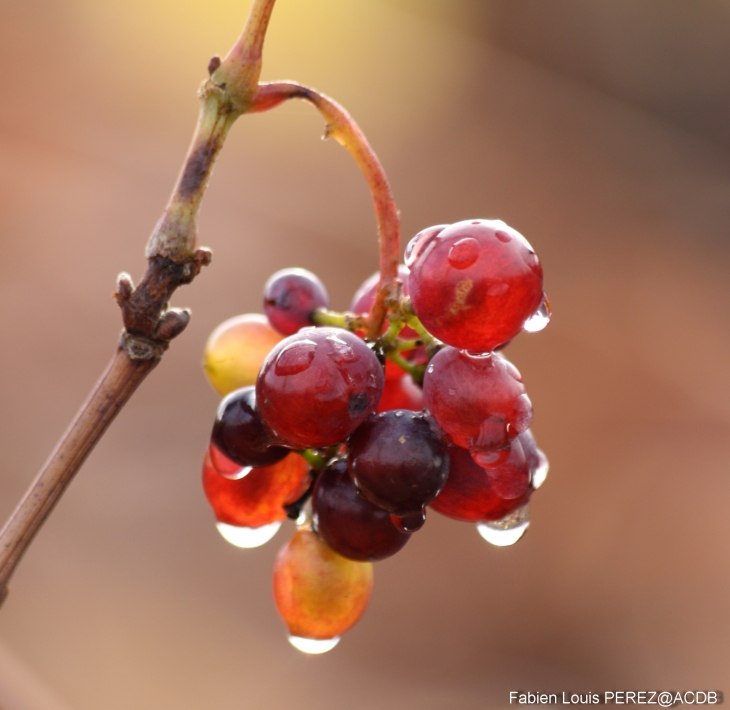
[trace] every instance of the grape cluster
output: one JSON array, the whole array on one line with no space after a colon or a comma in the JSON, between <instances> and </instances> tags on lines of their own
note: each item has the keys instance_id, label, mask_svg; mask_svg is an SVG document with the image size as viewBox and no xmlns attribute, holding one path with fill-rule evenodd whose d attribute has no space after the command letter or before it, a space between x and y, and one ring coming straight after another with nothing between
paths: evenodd
<instances>
[{"instance_id":1,"label":"grape cluster","mask_svg":"<svg viewBox=\"0 0 730 710\"><path fill-rule=\"evenodd\" d=\"M299 268L276 272L264 286L264 316L250 314L228 320L212 333L205 351L205 371L213 387L224 396L218 408L203 468L203 485L223 537L240 547L254 547L270 540L286 517L297 521L297 532L277 557L274 570L274 597L294 645L309 654L329 650L365 611L372 589L372 562L396 554L425 522L427 507L453 519L475 523L482 536L495 545L513 544L528 527L527 501L547 475L548 465L529 428L534 414L519 372L499 351L522 330L536 331L548 324L550 314L540 262L523 236L500 221L474 220L428 228L412 238L398 272L401 295L387 300L388 314L379 338L366 340L369 313L380 285L377 273L359 288L347 313L330 312L327 291L316 276Z\"/></svg>"}]
</instances>

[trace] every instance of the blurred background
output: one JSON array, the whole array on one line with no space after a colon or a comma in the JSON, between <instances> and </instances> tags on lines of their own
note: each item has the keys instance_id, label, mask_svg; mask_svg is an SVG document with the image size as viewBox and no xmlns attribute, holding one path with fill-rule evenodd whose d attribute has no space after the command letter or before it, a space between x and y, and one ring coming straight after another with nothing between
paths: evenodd
<instances>
[{"instance_id":1,"label":"blurred background","mask_svg":"<svg viewBox=\"0 0 730 710\"><path fill-rule=\"evenodd\" d=\"M193 308L193 320L93 453L20 565L0 617L0 707L4 710L369 708L477 709L506 707L510 691L730 690L730 367L730 2L709 0L278 0L266 47L263 79L295 79L337 98L358 120L388 171L403 220L403 243L427 225L480 217L503 219L526 235L542 259L555 316L547 331L518 338L507 351L524 376L536 413L533 431L553 466L546 485L533 497L531 529L514 548L491 548L470 526L433 515L400 555L376 565L374 598L363 620L325 657L303 657L288 644L271 596L271 566L292 525L261 550L239 551L220 539L200 486L200 468L218 398L202 377L200 362L206 336L222 319L259 308L263 282L276 269L296 265L314 270L328 286L334 308L346 308L356 287L377 267L374 218L365 182L341 146L319 140L323 124L311 107L296 102L237 122L213 176L200 218L201 243L214 249L214 264L174 297L174 305ZM144 244L170 193L197 116L196 93L211 55L227 53L246 17L248 0L0 0L0 339L0 517L6 519L107 363L121 327L111 294L119 270L142 277Z\"/></svg>"}]
</instances>

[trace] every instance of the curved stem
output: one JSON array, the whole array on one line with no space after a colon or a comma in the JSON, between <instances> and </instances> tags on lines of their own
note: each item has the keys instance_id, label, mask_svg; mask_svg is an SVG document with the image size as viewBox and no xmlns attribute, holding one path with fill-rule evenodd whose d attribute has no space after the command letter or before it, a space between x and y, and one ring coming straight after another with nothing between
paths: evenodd
<instances>
[{"instance_id":1,"label":"curved stem","mask_svg":"<svg viewBox=\"0 0 730 710\"><path fill-rule=\"evenodd\" d=\"M400 220L390 186L382 166L361 130L346 111L332 99L312 89L293 82L261 83L253 99L249 111L254 112L269 110L289 99L298 98L312 103L326 120L325 138L331 136L348 150L364 174L372 193L378 226L380 255L380 280L377 294L368 319L368 338L374 340L379 336L387 311L386 301L398 297L399 286L397 270L400 252Z\"/></svg>"}]
</instances>

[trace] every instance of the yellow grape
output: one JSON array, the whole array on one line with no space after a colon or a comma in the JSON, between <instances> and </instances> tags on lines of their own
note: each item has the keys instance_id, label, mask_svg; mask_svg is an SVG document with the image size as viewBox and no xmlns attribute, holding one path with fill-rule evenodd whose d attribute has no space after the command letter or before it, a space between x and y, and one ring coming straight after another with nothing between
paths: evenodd
<instances>
[{"instance_id":1,"label":"yellow grape","mask_svg":"<svg viewBox=\"0 0 730 710\"><path fill-rule=\"evenodd\" d=\"M239 388L255 384L259 370L264 360L273 347L285 337L273 329L264 315L258 314L244 314L229 319L220 324L211 334L205 347L203 367L206 375L213 388L223 396Z\"/></svg>"},{"instance_id":2,"label":"yellow grape","mask_svg":"<svg viewBox=\"0 0 730 710\"><path fill-rule=\"evenodd\" d=\"M304 528L297 531L293 537L279 553L274 566L274 594L276 605L292 636L310 639L330 639L337 637L350 628L359 620L368 605L372 591L373 578L372 563L349 560L334 552L309 529Z\"/></svg>"}]
</instances>

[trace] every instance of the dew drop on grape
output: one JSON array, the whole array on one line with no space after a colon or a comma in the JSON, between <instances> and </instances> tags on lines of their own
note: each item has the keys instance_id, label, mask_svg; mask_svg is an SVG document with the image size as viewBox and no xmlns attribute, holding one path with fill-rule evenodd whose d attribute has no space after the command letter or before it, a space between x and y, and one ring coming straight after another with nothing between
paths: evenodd
<instances>
[{"instance_id":1,"label":"dew drop on grape","mask_svg":"<svg viewBox=\"0 0 730 710\"><path fill-rule=\"evenodd\" d=\"M307 654L313 655L325 653L336 647L340 640L339 635L330 639L314 639L290 635L287 640L298 650Z\"/></svg>"},{"instance_id":2,"label":"dew drop on grape","mask_svg":"<svg viewBox=\"0 0 730 710\"><path fill-rule=\"evenodd\" d=\"M480 250L480 246L476 239L467 237L456 242L449 251L447 258L451 266L459 270L466 269L476 261L479 256Z\"/></svg>"},{"instance_id":3,"label":"dew drop on grape","mask_svg":"<svg viewBox=\"0 0 730 710\"><path fill-rule=\"evenodd\" d=\"M543 299L540 305L533 315L527 319L523 327L526 332L532 333L541 331L550 323L552 311L550 303L546 296L543 293Z\"/></svg>"},{"instance_id":4,"label":"dew drop on grape","mask_svg":"<svg viewBox=\"0 0 730 710\"><path fill-rule=\"evenodd\" d=\"M301 373L308 369L314 357L317 344L310 340L301 340L290 344L281 350L276 360L275 367L275 373L279 376L289 376Z\"/></svg>"},{"instance_id":5,"label":"dew drop on grape","mask_svg":"<svg viewBox=\"0 0 730 710\"><path fill-rule=\"evenodd\" d=\"M529 526L529 507L525 505L499 521L483 523L477 524L477 529L480 535L488 542L493 545L501 547L513 545L522 537Z\"/></svg>"},{"instance_id":6,"label":"dew drop on grape","mask_svg":"<svg viewBox=\"0 0 730 710\"><path fill-rule=\"evenodd\" d=\"M549 463L547 458L542 451L538 450L538 462L537 467L532 470L531 475L531 483L533 488L536 489L542 485L546 479L549 469Z\"/></svg>"},{"instance_id":7,"label":"dew drop on grape","mask_svg":"<svg viewBox=\"0 0 730 710\"><path fill-rule=\"evenodd\" d=\"M402 516L391 515L390 518L394 526L401 532L410 534L421 529L425 523L426 519L426 513L425 508L418 512Z\"/></svg>"},{"instance_id":8,"label":"dew drop on grape","mask_svg":"<svg viewBox=\"0 0 730 710\"><path fill-rule=\"evenodd\" d=\"M235 526L219 522L216 525L218 531L225 540L236 547L249 549L258 547L263 545L272 539L281 526L281 521L277 521L272 523L255 528Z\"/></svg>"}]
</instances>

